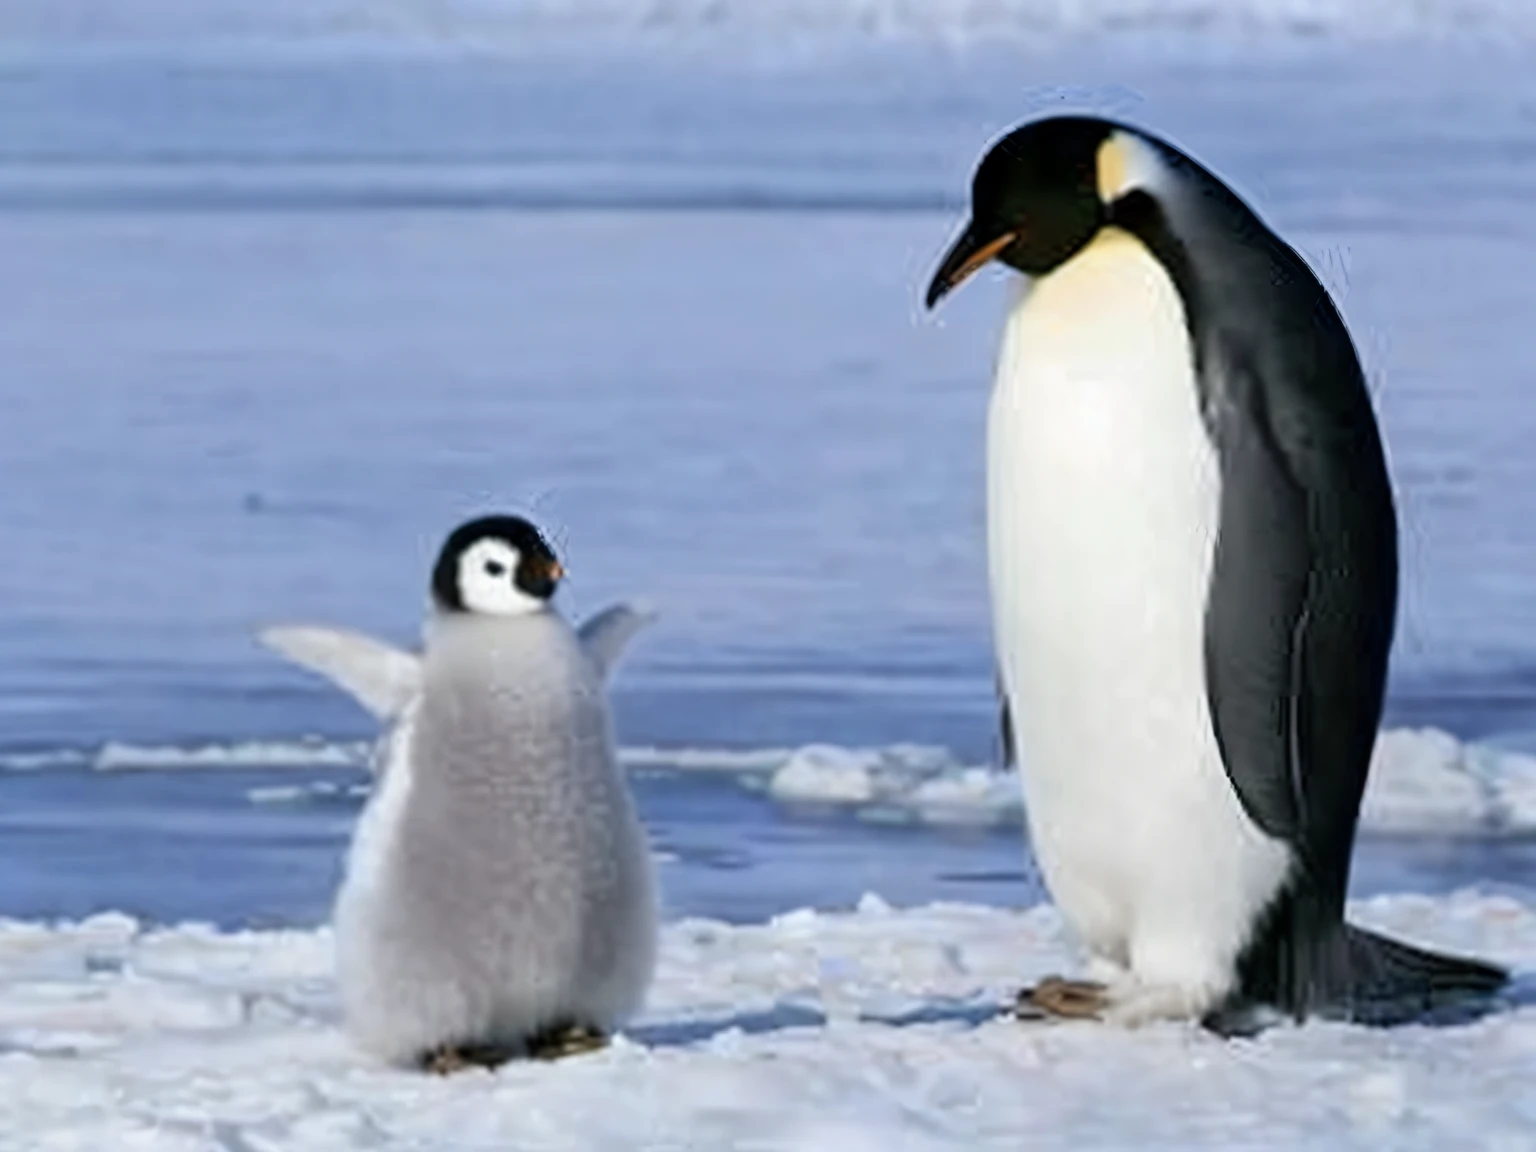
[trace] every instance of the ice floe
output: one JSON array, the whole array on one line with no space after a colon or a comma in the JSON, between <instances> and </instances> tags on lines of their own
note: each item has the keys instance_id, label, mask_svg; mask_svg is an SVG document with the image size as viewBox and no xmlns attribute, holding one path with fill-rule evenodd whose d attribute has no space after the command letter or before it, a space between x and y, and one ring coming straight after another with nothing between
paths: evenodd
<instances>
[{"instance_id":1,"label":"ice floe","mask_svg":"<svg viewBox=\"0 0 1536 1152\"><path fill-rule=\"evenodd\" d=\"M1162 1024L1131 1033L1095 1024L1021 1025L998 1013L1019 983L1076 963L1054 913L951 904L899 910L870 895L851 913L794 912L752 927L689 919L665 928L658 982L646 1012L608 1051L551 1065L520 1064L443 1079L380 1067L349 1048L337 1026L328 931L222 933L195 925L154 930L116 913L68 924L0 923L0 1148L234 1149L321 1152L338 1149L840 1149L844 1152L997 1148L1177 1150L1527 1148L1536 1118L1529 1087L1536 1077L1536 1007L1519 986L1507 1009L1469 1026L1379 1031L1329 1024L1276 1028L1251 1041L1223 1042L1186 1025ZM1446 897L1380 897L1353 907L1359 920L1429 944L1485 954L1528 971L1536 961L1536 909L1510 897L1465 892Z\"/></svg>"},{"instance_id":2,"label":"ice floe","mask_svg":"<svg viewBox=\"0 0 1536 1152\"><path fill-rule=\"evenodd\" d=\"M967 764L944 748L912 744L859 748L817 743L797 748L726 749L633 747L622 750L621 759L633 771L647 774L724 774L786 806L809 810L843 810L870 822L932 825L1015 826L1022 822L1022 796L1015 772L984 764ZM1513 835L1536 832L1536 756L1483 744L1465 742L1436 729L1393 729L1380 736L1362 809L1361 828L1382 834ZM356 780L301 779L252 787L246 795L255 804L347 803L364 797L372 747L365 741L329 741L311 738L175 747L109 743L97 749L32 750L0 755L0 771L82 770L129 771L242 769L327 770L356 770Z\"/></svg>"}]
</instances>

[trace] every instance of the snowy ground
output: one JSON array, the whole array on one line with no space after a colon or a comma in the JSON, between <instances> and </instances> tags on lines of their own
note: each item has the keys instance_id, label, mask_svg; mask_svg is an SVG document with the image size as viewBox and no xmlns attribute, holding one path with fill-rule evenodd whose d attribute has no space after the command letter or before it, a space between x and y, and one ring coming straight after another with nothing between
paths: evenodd
<instances>
[{"instance_id":1,"label":"snowy ground","mask_svg":"<svg viewBox=\"0 0 1536 1152\"><path fill-rule=\"evenodd\" d=\"M336 1024L328 932L220 934L197 926L148 931L116 914L56 927L0 921L0 1149L220 1149L239 1152L369 1149L836 1149L847 1152L956 1148L1189 1149L1529 1149L1536 1126L1536 997L1527 977L1503 1012L1467 1027L1380 1032L1335 1025L1278 1028L1253 1041L1224 1042L1174 1024L1128 1034L1092 1024L1022 1025L995 1011L1020 982L1073 964L1053 912L938 905L899 912L868 896L853 915L795 912L754 928L688 919L666 929L658 983L645 1016L609 1051L548 1066L523 1064L441 1080L376 1066L350 1049ZM1357 918L1412 938L1536 968L1536 907L1505 897L1380 897L1355 908Z\"/></svg>"}]
</instances>

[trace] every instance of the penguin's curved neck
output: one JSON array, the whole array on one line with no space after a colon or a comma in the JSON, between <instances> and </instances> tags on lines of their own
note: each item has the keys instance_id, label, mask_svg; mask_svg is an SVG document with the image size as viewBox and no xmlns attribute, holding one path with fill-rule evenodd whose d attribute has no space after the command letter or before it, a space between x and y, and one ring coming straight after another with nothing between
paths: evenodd
<instances>
[{"instance_id":1,"label":"penguin's curved neck","mask_svg":"<svg viewBox=\"0 0 1536 1152\"><path fill-rule=\"evenodd\" d=\"M1175 233L1161 204L1146 190L1134 189L1105 207L1105 223L1129 233L1145 246L1171 279L1183 303L1185 319L1192 342L1198 371L1201 353L1200 342L1196 337L1205 311L1204 295L1186 245Z\"/></svg>"}]
</instances>

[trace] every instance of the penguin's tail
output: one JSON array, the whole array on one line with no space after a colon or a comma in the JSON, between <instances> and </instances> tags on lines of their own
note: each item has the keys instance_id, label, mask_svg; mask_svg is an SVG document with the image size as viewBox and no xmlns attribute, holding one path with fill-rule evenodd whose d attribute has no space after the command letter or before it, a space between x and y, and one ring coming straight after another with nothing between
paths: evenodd
<instances>
[{"instance_id":1,"label":"penguin's tail","mask_svg":"<svg viewBox=\"0 0 1536 1152\"><path fill-rule=\"evenodd\" d=\"M1351 925L1342 924L1349 970L1349 1015L1355 1022L1388 1026L1416 1021L1457 1020L1489 1010L1494 995L1506 985L1510 975L1503 968L1478 960L1436 953Z\"/></svg>"},{"instance_id":2,"label":"penguin's tail","mask_svg":"<svg viewBox=\"0 0 1536 1152\"><path fill-rule=\"evenodd\" d=\"M1509 982L1506 969L1477 960L1436 953L1345 923L1336 910L1325 908L1311 894L1289 892L1271 910L1238 963L1238 988L1233 998L1206 1021L1220 1033L1252 1031L1264 1009L1299 1021L1311 1017L1346 1020L1365 1025L1388 1027L1412 1023L1458 1023L1478 1017L1496 1007L1496 994Z\"/></svg>"}]
</instances>

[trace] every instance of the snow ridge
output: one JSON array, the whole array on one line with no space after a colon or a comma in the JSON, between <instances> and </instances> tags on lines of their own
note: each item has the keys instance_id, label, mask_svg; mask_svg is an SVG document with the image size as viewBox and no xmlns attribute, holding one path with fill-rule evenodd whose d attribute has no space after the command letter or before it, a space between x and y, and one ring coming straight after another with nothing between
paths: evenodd
<instances>
[{"instance_id":1,"label":"snow ridge","mask_svg":"<svg viewBox=\"0 0 1536 1152\"><path fill-rule=\"evenodd\" d=\"M1016 774L989 764L967 764L946 749L909 743L864 749L813 743L799 748L728 749L631 747L621 750L621 759L633 772L678 775L709 773L726 775L786 806L815 810L844 810L869 823L1014 827L1022 823L1022 802ZM1458 740L1443 731L1400 729L1381 733L1360 820L1365 830L1381 834L1520 835L1536 830L1536 756ZM59 770L91 771L262 770L326 771L327 777L251 787L246 796L252 803L282 805L354 803L364 797L372 747L368 741L333 741L313 737L294 740L243 741L178 747L110 742L96 749L48 749L0 753L0 772ZM337 781L334 769L360 773L354 782Z\"/></svg>"}]
</instances>

